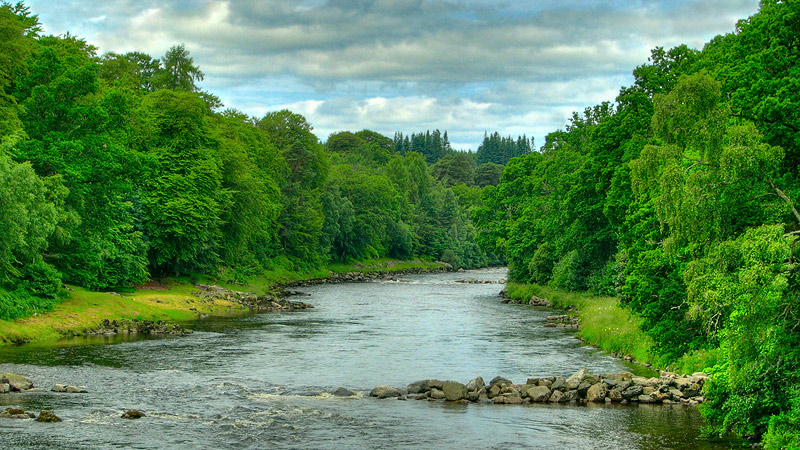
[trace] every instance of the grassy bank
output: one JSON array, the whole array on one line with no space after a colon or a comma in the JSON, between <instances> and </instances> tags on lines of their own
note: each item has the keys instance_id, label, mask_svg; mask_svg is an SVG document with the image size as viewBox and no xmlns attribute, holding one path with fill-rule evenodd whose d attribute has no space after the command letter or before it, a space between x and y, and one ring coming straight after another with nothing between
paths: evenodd
<instances>
[{"instance_id":1,"label":"grassy bank","mask_svg":"<svg viewBox=\"0 0 800 450\"><path fill-rule=\"evenodd\" d=\"M640 329L642 319L633 315L626 309L620 306L617 297L598 296L587 293L558 291L549 287L528 284L508 283L507 292L512 299L526 303L535 295L549 300L555 308L561 309L574 308L571 313L579 317L581 325L579 335L585 342L610 352L615 352L621 356L630 355L638 362L648 364L657 369L666 369L682 373L691 373L703 370L712 366L716 360L716 351L702 351L687 355L676 361L671 361L654 351L653 339Z\"/></svg>"},{"instance_id":2,"label":"grassy bank","mask_svg":"<svg viewBox=\"0 0 800 450\"><path fill-rule=\"evenodd\" d=\"M327 277L334 273L383 271L388 272L415 269L435 269L441 267L440 263L413 261L397 261L384 259L359 263L352 265L335 265L325 269L306 271L273 270L239 283L227 282L206 277L199 277L162 280L141 287L132 292L122 294L90 291L76 286L68 286L68 297L51 311L12 321L0 320L0 345L10 345L24 343L48 343L97 329L103 320L162 320L170 322L185 322L197 319L201 315L224 315L245 311L239 304L222 300L204 300L195 295L194 282L218 284L231 289L262 294L275 290L279 284Z\"/></svg>"}]
</instances>

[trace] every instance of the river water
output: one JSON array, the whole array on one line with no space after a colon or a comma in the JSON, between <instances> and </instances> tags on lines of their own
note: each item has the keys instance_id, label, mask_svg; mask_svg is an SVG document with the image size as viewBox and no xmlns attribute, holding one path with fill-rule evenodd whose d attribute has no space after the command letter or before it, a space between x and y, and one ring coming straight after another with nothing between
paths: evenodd
<instances>
[{"instance_id":1,"label":"river water","mask_svg":"<svg viewBox=\"0 0 800 450\"><path fill-rule=\"evenodd\" d=\"M199 321L193 325L195 333L185 337L92 343L73 341L62 346L41 348L27 346L0 349L0 372L22 373L47 390L55 383L86 385L90 394L0 394L0 405L32 410L51 409L65 421L53 424L7 419L0 423L0 449L118 449L403 448L650 449L725 448L724 444L705 441L698 436L701 421L696 409L657 406L448 404L443 402L379 400L363 396L343 399L326 394L340 386L365 392L380 383L401 387L423 378L453 379L465 383L479 374L487 381L499 374L521 384L530 376L570 375L584 366L597 373L639 369L582 344L567 330L543 327L549 311L500 303L501 284L457 284L459 278L495 280L506 277L503 269L487 269L462 273L410 276L405 280L318 286L301 289L311 295L302 299L316 306L311 310ZM119 418L126 409L142 409L149 417L133 421Z\"/></svg>"}]
</instances>

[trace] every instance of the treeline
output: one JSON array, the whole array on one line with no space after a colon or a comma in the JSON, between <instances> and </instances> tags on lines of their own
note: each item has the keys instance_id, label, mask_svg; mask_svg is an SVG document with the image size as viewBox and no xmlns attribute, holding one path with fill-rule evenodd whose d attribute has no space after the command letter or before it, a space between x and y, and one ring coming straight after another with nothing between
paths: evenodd
<instances>
[{"instance_id":1,"label":"treeline","mask_svg":"<svg viewBox=\"0 0 800 450\"><path fill-rule=\"evenodd\" d=\"M397 154L392 140L375 132L339 133L322 145L304 117L287 111L272 112L258 119L222 106L218 98L195 85L204 75L183 46L174 46L160 59L138 52L98 55L95 48L75 36L42 36L38 20L24 4L2 4L0 10L0 320L23 316L51 307L62 293L62 282L98 289L129 287L154 277L202 273L240 279L274 268L307 269L334 262L381 257L439 259L461 268L485 265L488 257L474 242L475 231L468 212L481 201L478 187L448 188L433 177L423 155L413 151Z\"/></svg>"},{"instance_id":2,"label":"treeline","mask_svg":"<svg viewBox=\"0 0 800 450\"><path fill-rule=\"evenodd\" d=\"M643 318L643 329L655 340L657 353L674 362L683 357L715 359L703 412L718 433L729 432L762 440L765 448L800 448L800 290L798 272L800 125L800 2L763 0L759 13L738 23L735 32L714 38L701 52L682 46L667 50L655 48L648 64L635 68L633 86L622 88L615 102L598 105L573 116L566 128L549 134L540 152L510 160L498 186L484 190L485 205L475 213L481 246L508 257L511 279L619 296L621 303Z\"/></svg>"}]
</instances>

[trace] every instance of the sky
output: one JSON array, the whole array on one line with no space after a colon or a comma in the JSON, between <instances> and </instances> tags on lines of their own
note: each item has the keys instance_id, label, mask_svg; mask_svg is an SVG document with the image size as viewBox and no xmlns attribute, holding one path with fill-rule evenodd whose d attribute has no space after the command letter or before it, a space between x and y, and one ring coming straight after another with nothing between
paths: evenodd
<instances>
[{"instance_id":1,"label":"sky","mask_svg":"<svg viewBox=\"0 0 800 450\"><path fill-rule=\"evenodd\" d=\"M476 150L486 132L533 136L537 147L544 143L544 135L564 127L572 113L605 101L613 101L622 86L632 85L632 69L647 62L651 49L685 44L699 49L715 35L732 32L737 21L757 12L757 0L230 0L26 0L26 4L39 16L46 33L76 35L99 47L99 53L141 51L160 58L171 46L183 43L206 76L199 85L220 97L226 106L260 117L271 111L286 109L305 115L322 141L335 131L370 129L392 137L396 130L408 134L433 129L446 130L455 149Z\"/></svg>"}]
</instances>

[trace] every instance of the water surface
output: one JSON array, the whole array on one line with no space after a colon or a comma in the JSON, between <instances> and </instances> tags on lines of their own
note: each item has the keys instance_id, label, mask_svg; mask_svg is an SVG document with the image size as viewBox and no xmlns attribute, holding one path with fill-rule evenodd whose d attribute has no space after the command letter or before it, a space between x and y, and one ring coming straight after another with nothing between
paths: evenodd
<instances>
[{"instance_id":1,"label":"water surface","mask_svg":"<svg viewBox=\"0 0 800 450\"><path fill-rule=\"evenodd\" d=\"M0 405L55 411L65 422L54 424L6 420L0 423L0 449L122 449L395 448L656 449L727 448L698 438L701 421L697 410L681 407L623 406L447 404L443 402L379 400L366 397L338 398L326 394L340 386L365 392L378 384L401 386L423 378L453 379L464 382L480 374L487 381L498 374L521 384L529 376L569 375L584 366L594 372L642 370L582 344L567 330L543 327L548 310L499 303L500 284L457 284L458 279L475 278L495 281L505 277L504 269L488 269L463 273L411 276L401 281L316 286L302 289L312 296L301 299L316 306L310 310L195 322L195 334L183 337L140 340L51 348L21 347L0 349L0 372L21 373L48 390L55 383L86 385L90 394L0 394ZM120 419L122 411L133 408L145 411L149 417L135 421Z\"/></svg>"}]
</instances>

